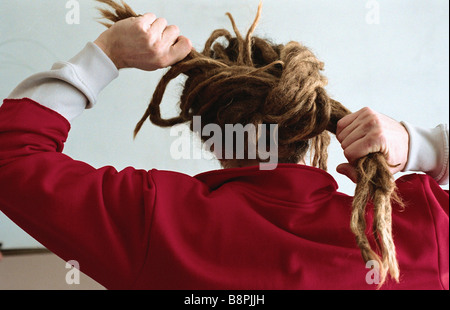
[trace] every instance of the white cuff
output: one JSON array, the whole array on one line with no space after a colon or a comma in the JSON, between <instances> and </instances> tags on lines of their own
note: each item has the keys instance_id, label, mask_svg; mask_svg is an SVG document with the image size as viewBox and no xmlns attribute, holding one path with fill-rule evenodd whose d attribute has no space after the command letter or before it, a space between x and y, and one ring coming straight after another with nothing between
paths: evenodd
<instances>
[{"instance_id":1,"label":"white cuff","mask_svg":"<svg viewBox=\"0 0 450 310\"><path fill-rule=\"evenodd\" d=\"M67 62L59 62L55 63L50 71L39 73L31 76L18 85L8 97L10 99L14 99L29 98L49 108L54 110L66 118L70 122L82 113L85 108L91 108L96 103L99 93L113 80L119 75L118 70L114 64L110 59L96 44L89 42L81 52Z\"/></svg>"},{"instance_id":2,"label":"white cuff","mask_svg":"<svg viewBox=\"0 0 450 310\"><path fill-rule=\"evenodd\" d=\"M431 129L425 129L413 126L406 122L402 122L409 134L410 139L408 161L403 171L420 171L426 173L432 177L441 185L449 184L449 133L448 126L443 124Z\"/></svg>"}]
</instances>

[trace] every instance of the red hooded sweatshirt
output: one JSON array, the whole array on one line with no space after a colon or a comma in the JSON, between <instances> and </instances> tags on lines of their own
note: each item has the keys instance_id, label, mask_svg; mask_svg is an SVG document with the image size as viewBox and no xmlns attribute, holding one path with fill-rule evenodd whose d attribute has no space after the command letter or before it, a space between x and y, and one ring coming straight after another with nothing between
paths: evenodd
<instances>
[{"instance_id":1,"label":"red hooded sweatshirt","mask_svg":"<svg viewBox=\"0 0 450 310\"><path fill-rule=\"evenodd\" d=\"M77 260L80 270L109 289L377 289L376 282L367 280L370 269L366 267L349 226L352 197L340 193L333 177L320 169L294 164L279 164L275 170L259 170L258 166L212 171L192 177L180 173L156 170L147 171L127 168L119 172L112 167L96 169L61 153L70 128L68 121L56 112L28 99L4 101L0 109L0 210L43 245L66 261ZM397 187L407 207L393 206L393 232L401 274L399 284L389 279L382 289L449 289L449 195L430 176L412 173L397 180Z\"/></svg>"}]
</instances>

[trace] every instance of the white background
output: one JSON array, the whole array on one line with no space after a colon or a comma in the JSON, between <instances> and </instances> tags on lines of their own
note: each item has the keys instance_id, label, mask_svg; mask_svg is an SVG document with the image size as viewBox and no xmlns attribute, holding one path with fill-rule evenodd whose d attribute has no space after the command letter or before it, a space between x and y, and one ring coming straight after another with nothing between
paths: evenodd
<instances>
[{"instance_id":1,"label":"white background","mask_svg":"<svg viewBox=\"0 0 450 310\"><path fill-rule=\"evenodd\" d=\"M438 123L449 123L449 29L449 2L445 0L264 0L262 19L254 34L277 43L286 43L291 40L298 41L311 48L325 64L324 74L329 78L328 93L355 112L366 105L397 120L404 120L422 127L435 127ZM170 145L177 137L170 137L169 130L158 128L147 122L136 140L132 140L132 130L146 108L155 86L164 71L142 72L135 70L124 70L116 80L103 91L95 108L87 111L74 122L64 152L75 159L84 161L96 167L111 165L120 170L128 166L137 168L171 170L192 175L220 167L214 160L173 160L170 155ZM48 70L57 60L68 60L82 49L87 41L93 41L105 28L94 20L99 16L95 8L98 4L92 0L80 0L80 24L68 24L65 17L69 11L64 0L20 0L10 1L0 0L0 97L5 98L18 83L32 74ZM259 0L232 0L222 1L200 0L127 0L137 13L152 12L179 26L183 34L191 39L196 49L200 50L213 29L224 28L232 30L225 12L231 12L242 32L246 32L254 17ZM40 245L0 213L0 240L5 248L35 247ZM329 171L336 179L342 192L353 194L353 184L335 172L335 167L345 160L335 140L330 148ZM163 102L163 114L167 116L174 114L181 79L170 85ZM365 7L372 3L379 3L379 24L368 23L375 7Z\"/></svg>"}]
</instances>

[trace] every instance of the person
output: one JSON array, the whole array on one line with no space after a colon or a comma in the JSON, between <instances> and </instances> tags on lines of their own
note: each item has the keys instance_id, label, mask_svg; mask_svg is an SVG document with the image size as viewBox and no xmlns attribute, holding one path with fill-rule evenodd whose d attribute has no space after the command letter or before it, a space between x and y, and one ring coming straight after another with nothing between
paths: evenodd
<instances>
[{"instance_id":1,"label":"person","mask_svg":"<svg viewBox=\"0 0 450 310\"><path fill-rule=\"evenodd\" d=\"M245 41L235 28L236 39L223 30L214 32L207 44L209 48L218 35L224 35L240 53L235 53L220 45L205 50L203 55L192 50L192 44L176 27L150 13L119 18L120 8L132 13L130 7L115 7L117 14L106 15L115 23L68 62L58 62L47 72L35 74L18 85L0 108L0 209L11 219L50 250L67 261L76 260L83 272L109 289L448 289L449 246L448 193L438 185L448 182L448 130L446 125L423 129L404 122L400 123L366 107L352 114L326 96L323 87L325 80L318 72L321 66L309 51L298 45L274 46L268 65L249 69L248 62L258 62L251 54L258 44L264 49L269 46L248 34ZM128 168L118 171L112 167L94 168L86 163L74 160L62 153L71 125L84 109L93 107L100 92L126 67L150 71L168 67L172 68L162 79L143 118L165 127L186 121L196 113L219 122L218 115L236 121L236 115L270 116L279 121L280 161L275 169L262 170L253 159L220 160L225 168L191 177L177 172ZM381 153L392 174L402 171L421 171L425 174L409 174L396 180L395 187L403 202L392 203L392 234L395 238L395 253L401 273L398 282L378 278L369 267L384 268L384 259L361 260L363 250L348 225L352 220L351 208L354 198L338 192L335 180L324 169L324 152L320 149L328 144L324 129L335 132L349 162L339 166L337 170L359 183L362 176L358 165L361 157ZM314 111L328 111L326 124L315 114L307 114L318 122L309 127L304 117L291 126L283 119L288 101L284 101L285 91L272 92L293 75L304 83L313 83ZM185 114L171 120L161 120L158 108L166 84L183 71L191 80L186 82L182 99ZM243 102L222 102L219 97L211 101L214 83L220 83L220 93L241 98ZM251 103L261 96L271 98L262 115ZM304 164L304 155L310 145L315 146L315 163L312 167ZM226 83L236 77L257 83L253 93L242 84ZM299 55L307 57L307 67L289 63ZM297 82L294 98L310 97L310 93L299 95L304 89ZM328 124L338 109L343 112L332 129ZM214 53L228 56L220 65L214 58ZM383 245L374 233L366 242ZM218 102L227 108L206 112ZM303 133L311 126L309 137ZM289 113L289 117L297 117L299 113ZM243 65L227 65L235 61Z\"/></svg>"}]
</instances>

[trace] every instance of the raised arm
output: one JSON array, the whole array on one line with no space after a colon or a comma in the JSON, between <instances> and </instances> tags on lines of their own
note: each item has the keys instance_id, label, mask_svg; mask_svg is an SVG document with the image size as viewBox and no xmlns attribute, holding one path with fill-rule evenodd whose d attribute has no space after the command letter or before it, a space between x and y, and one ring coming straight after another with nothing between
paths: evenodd
<instances>
[{"instance_id":1,"label":"raised arm","mask_svg":"<svg viewBox=\"0 0 450 310\"><path fill-rule=\"evenodd\" d=\"M18 86L0 108L0 210L42 244L66 261L75 260L79 262L81 270L109 289L130 288L138 276L146 258L156 190L153 178L153 172L128 168L118 172L112 167L95 168L85 163L74 160L62 153L73 119L85 109L93 106L100 91L118 75L118 68L134 67L146 70L155 70L179 61L189 53L191 46L189 40L179 36L177 27L167 25L164 19L156 19L151 13L141 17L125 20L107 30L93 43L88 43L84 49L68 62L57 62L50 71L37 74L27 79Z\"/></svg>"}]
</instances>

